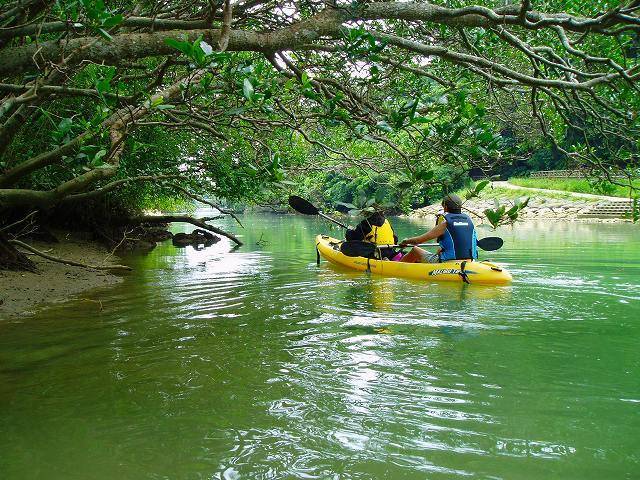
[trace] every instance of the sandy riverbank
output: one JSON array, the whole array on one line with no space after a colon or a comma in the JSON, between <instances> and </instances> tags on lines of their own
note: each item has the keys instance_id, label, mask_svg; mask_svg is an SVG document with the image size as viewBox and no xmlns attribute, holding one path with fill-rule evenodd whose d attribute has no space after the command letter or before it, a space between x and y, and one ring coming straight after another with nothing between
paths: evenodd
<instances>
[{"instance_id":1,"label":"sandy riverbank","mask_svg":"<svg viewBox=\"0 0 640 480\"><path fill-rule=\"evenodd\" d=\"M113 285L123 281L122 277L105 271L69 266L47 260L32 254L30 258L37 264L38 273L5 271L0 270L0 320L7 318L15 318L33 313L41 306L74 298L80 298L82 293L101 287ZM104 247L97 243L86 239L81 234L64 232L54 232L61 243L53 244L37 242L29 242L32 246L53 256L94 265L120 263L119 258L111 255Z\"/></svg>"}]
</instances>

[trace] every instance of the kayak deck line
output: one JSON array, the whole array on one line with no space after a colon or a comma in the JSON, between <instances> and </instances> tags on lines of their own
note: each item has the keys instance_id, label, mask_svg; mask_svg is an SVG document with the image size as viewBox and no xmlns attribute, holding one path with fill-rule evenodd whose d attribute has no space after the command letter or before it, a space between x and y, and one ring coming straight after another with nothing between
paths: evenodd
<instances>
[{"instance_id":1,"label":"kayak deck line","mask_svg":"<svg viewBox=\"0 0 640 480\"><path fill-rule=\"evenodd\" d=\"M421 280L465 283L487 285L507 285L511 283L512 277L510 273L498 265L488 261L481 261L469 259L465 260L452 260L439 263L408 263L386 260L380 260L361 257L350 257L340 253L340 245L344 241L320 234L316 236L315 243L318 254L331 263L360 271L369 271L374 274L392 277Z\"/></svg>"}]
</instances>

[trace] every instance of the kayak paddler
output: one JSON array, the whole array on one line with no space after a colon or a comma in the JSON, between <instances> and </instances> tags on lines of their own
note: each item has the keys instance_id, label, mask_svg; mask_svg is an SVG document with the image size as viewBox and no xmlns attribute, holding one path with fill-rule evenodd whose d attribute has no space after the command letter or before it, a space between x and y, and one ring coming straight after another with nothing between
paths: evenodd
<instances>
[{"instance_id":1,"label":"kayak paddler","mask_svg":"<svg viewBox=\"0 0 640 480\"><path fill-rule=\"evenodd\" d=\"M450 194L445 196L442 202L444 213L437 216L435 227L420 236L403 239L400 243L401 246L415 245L436 239L440 245L438 252L433 254L415 246L399 261L413 263L435 263L458 259L477 259L477 237L475 227L471 219L468 215L461 212L462 200L458 195Z\"/></svg>"},{"instance_id":2,"label":"kayak paddler","mask_svg":"<svg viewBox=\"0 0 640 480\"><path fill-rule=\"evenodd\" d=\"M367 216L353 229L348 229L345 237L347 241L365 241L373 243L377 245L396 245L398 238L388 220L381 211L374 211ZM392 248L385 248L380 250L383 259L392 259L398 255L396 251Z\"/></svg>"}]
</instances>

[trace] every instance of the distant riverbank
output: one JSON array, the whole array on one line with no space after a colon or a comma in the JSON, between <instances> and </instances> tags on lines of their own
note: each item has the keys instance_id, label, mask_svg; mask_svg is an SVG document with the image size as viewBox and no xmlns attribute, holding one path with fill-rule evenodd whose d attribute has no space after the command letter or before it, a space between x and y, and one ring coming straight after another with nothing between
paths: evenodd
<instances>
[{"instance_id":1,"label":"distant riverbank","mask_svg":"<svg viewBox=\"0 0 640 480\"><path fill-rule=\"evenodd\" d=\"M528 205L520 214L519 220L553 219L561 221L584 222L602 222L607 223L630 222L629 218L604 215L598 216L597 212L605 210L611 205L630 205L630 201L622 198L609 197L567 192L552 191L548 192L511 185L506 182L495 182L492 186L485 189L479 197L467 201L464 205L464 210L473 217L480 219L486 218L482 213L487 209L496 209L496 201L501 205L511 206L517 199L530 198ZM442 211L441 203L437 203L417 209L410 213L408 217L421 218L430 217ZM462 196L465 192L459 192Z\"/></svg>"}]
</instances>

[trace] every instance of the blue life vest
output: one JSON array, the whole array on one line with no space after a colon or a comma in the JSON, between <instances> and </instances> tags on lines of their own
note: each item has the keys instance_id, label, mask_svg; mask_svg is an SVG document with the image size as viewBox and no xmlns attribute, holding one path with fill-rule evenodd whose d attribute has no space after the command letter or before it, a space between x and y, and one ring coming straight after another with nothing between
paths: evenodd
<instances>
[{"instance_id":1,"label":"blue life vest","mask_svg":"<svg viewBox=\"0 0 640 480\"><path fill-rule=\"evenodd\" d=\"M443 217L447 224L446 232L437 239L442 249L439 260L444 261L458 259L478 259L477 246L477 237L474 225L471 219L468 215L461 213L446 213Z\"/></svg>"}]
</instances>

